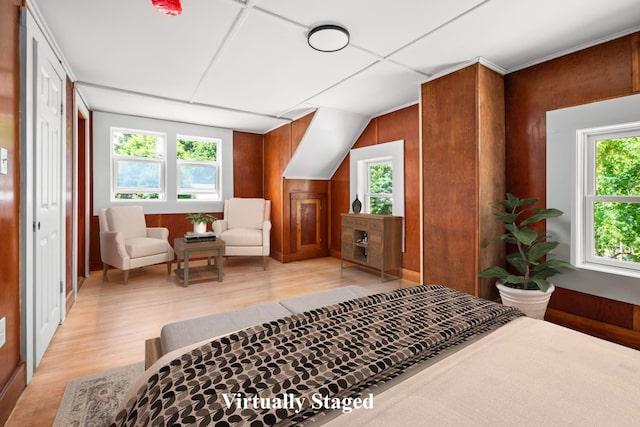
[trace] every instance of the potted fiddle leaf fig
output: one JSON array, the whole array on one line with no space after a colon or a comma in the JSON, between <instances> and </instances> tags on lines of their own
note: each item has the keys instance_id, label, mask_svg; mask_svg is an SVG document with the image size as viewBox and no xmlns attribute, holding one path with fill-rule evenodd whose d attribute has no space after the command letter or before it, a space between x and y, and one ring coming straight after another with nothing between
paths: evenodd
<instances>
[{"instance_id":1,"label":"potted fiddle leaf fig","mask_svg":"<svg viewBox=\"0 0 640 427\"><path fill-rule=\"evenodd\" d=\"M497 284L503 304L520 308L527 316L542 319L552 293L556 287L547 279L561 272L556 268L564 268L577 269L567 261L556 259L545 259L549 252L557 247L559 242L549 240L546 231L542 232L535 230L534 225L547 219L561 216L563 212L554 208L543 208L534 206L539 200L535 198L529 198L521 199L508 192L506 199L494 204L494 216L505 224L505 233L494 237L491 241L499 240L507 243L508 247L515 247L514 251L506 255L506 262L511 266L515 272L511 272L500 266L492 266L479 273L478 277L493 278L499 278Z\"/></svg>"},{"instance_id":2,"label":"potted fiddle leaf fig","mask_svg":"<svg viewBox=\"0 0 640 427\"><path fill-rule=\"evenodd\" d=\"M187 221L188 221L194 225L194 233L201 234L206 232L206 224L210 222L213 223L218 219L213 215L205 213L191 213L186 216Z\"/></svg>"}]
</instances>

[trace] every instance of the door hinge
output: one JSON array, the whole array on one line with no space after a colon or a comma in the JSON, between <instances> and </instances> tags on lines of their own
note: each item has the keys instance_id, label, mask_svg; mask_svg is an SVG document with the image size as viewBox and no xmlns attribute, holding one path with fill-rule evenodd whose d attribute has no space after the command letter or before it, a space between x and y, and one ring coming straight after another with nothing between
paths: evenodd
<instances>
[{"instance_id":1,"label":"door hinge","mask_svg":"<svg viewBox=\"0 0 640 427\"><path fill-rule=\"evenodd\" d=\"M63 283L64 282L60 281L60 293L63 293Z\"/></svg>"},{"instance_id":2,"label":"door hinge","mask_svg":"<svg viewBox=\"0 0 640 427\"><path fill-rule=\"evenodd\" d=\"M62 116L63 112L63 104L61 104L60 109L60 113Z\"/></svg>"}]
</instances>

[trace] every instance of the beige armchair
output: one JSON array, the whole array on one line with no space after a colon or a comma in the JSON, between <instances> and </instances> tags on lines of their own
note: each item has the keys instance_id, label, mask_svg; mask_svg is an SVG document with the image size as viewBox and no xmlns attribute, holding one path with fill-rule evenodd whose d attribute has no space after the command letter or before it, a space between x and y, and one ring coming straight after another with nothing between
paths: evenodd
<instances>
[{"instance_id":1,"label":"beige armchair","mask_svg":"<svg viewBox=\"0 0 640 427\"><path fill-rule=\"evenodd\" d=\"M224 219L213 222L213 232L221 239L225 241L225 256L263 256L263 267L266 271L267 259L270 254L270 236L271 224L270 217L271 201L259 198L233 198L225 201L224 206Z\"/></svg>"},{"instance_id":2,"label":"beige armchair","mask_svg":"<svg viewBox=\"0 0 640 427\"><path fill-rule=\"evenodd\" d=\"M168 229L163 227L147 227L143 209L139 206L132 206L128 207L116 207L101 209L99 215L101 258L104 270L103 274L105 278L110 265L124 271L124 282L127 283L129 270L144 266L167 262L167 274L171 273L171 264L174 257L174 252L168 241Z\"/></svg>"}]
</instances>

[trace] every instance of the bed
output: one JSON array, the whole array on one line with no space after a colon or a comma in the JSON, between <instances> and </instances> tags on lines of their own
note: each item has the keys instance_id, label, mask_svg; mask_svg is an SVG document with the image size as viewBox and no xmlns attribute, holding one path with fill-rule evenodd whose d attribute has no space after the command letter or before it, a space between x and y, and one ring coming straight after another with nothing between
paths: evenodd
<instances>
[{"instance_id":1,"label":"bed","mask_svg":"<svg viewBox=\"0 0 640 427\"><path fill-rule=\"evenodd\" d=\"M474 297L439 285L424 285L372 295L361 296L310 310L299 304L296 309L302 311L215 338L211 338L170 351L155 362L130 389L113 422L112 426L163 425L350 425L392 426L424 425L640 425L640 413L637 402L640 392L640 352L538 320L526 318L516 309Z\"/></svg>"}]
</instances>

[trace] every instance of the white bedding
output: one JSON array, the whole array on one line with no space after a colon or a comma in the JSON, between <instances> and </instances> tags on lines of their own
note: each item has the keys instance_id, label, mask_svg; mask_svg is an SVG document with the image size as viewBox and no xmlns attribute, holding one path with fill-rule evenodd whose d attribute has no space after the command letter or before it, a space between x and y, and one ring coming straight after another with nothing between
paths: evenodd
<instances>
[{"instance_id":1,"label":"white bedding","mask_svg":"<svg viewBox=\"0 0 640 427\"><path fill-rule=\"evenodd\" d=\"M436 363L428 366L374 396L374 409L356 411L327 420L326 426L503 426L640 426L640 352L543 321L526 318L519 318Z\"/></svg>"}]
</instances>

